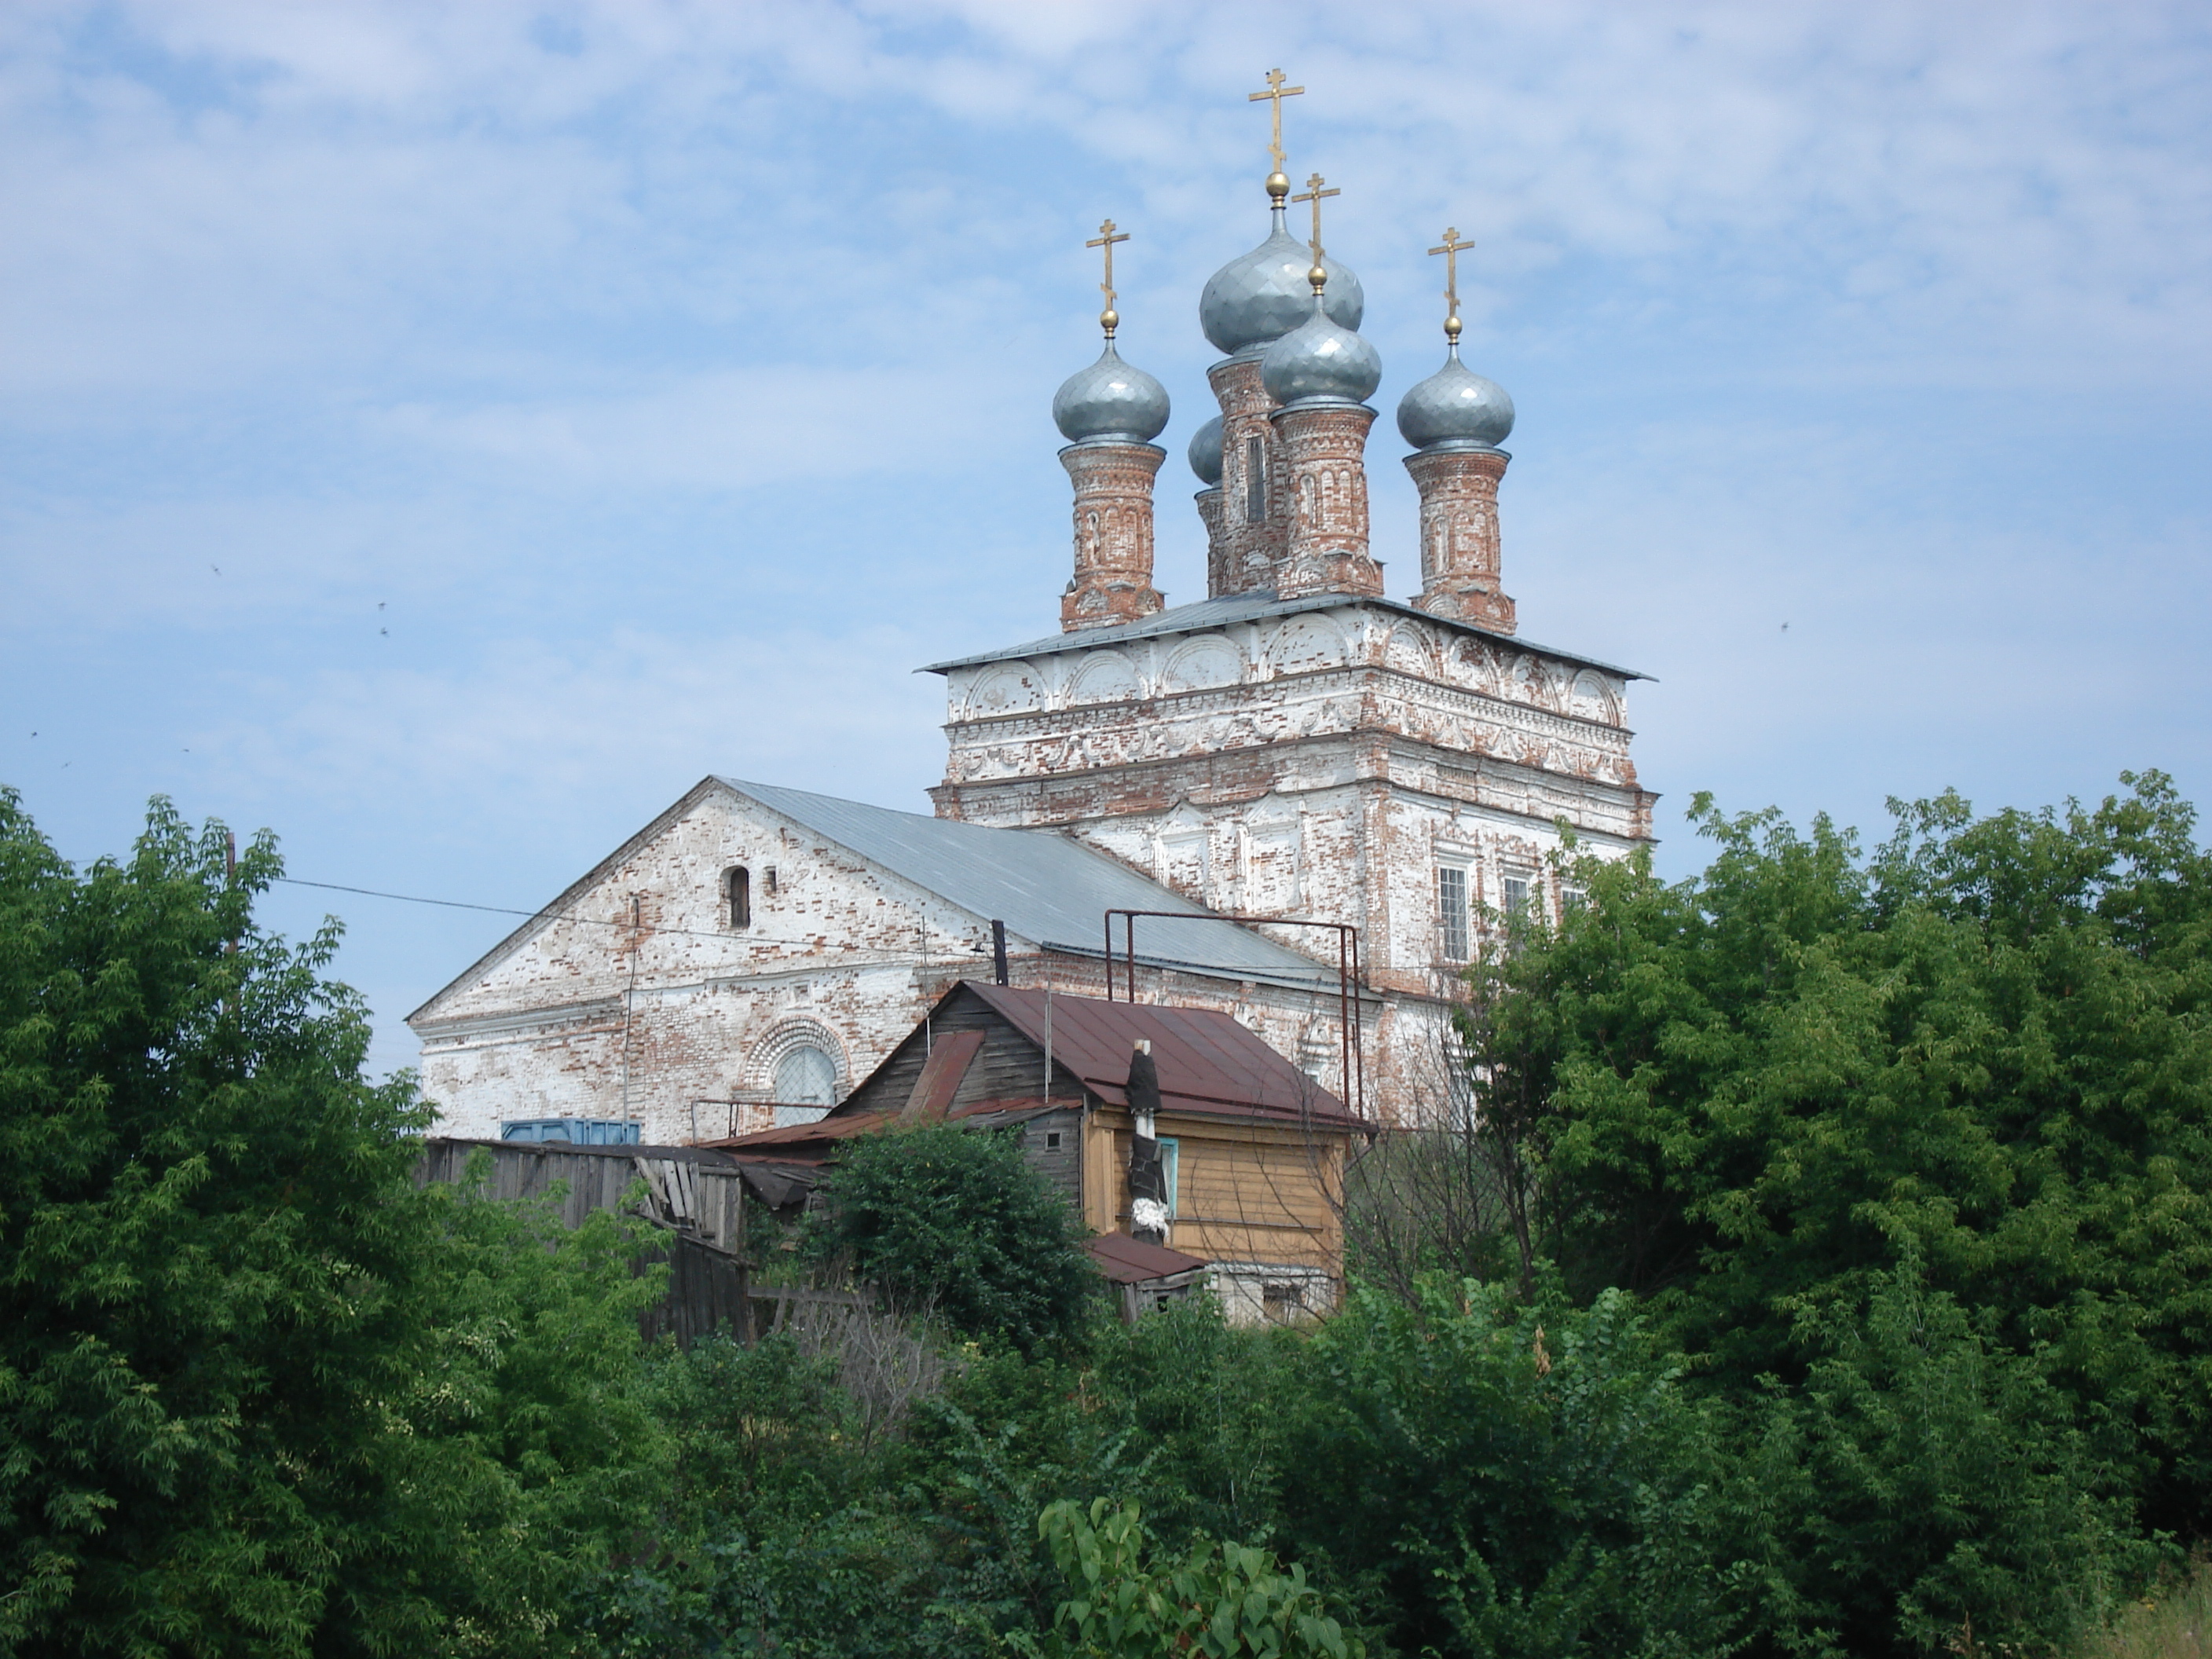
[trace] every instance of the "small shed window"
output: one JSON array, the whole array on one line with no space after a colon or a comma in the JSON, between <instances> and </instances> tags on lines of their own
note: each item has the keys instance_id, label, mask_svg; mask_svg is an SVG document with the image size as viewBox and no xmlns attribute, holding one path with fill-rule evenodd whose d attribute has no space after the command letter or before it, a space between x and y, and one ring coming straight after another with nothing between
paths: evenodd
<instances>
[{"instance_id":1,"label":"small shed window","mask_svg":"<svg viewBox=\"0 0 2212 1659\"><path fill-rule=\"evenodd\" d=\"M748 869L744 866L732 866L725 874L727 925L733 931L749 928L751 920L750 877Z\"/></svg>"},{"instance_id":2,"label":"small shed window","mask_svg":"<svg viewBox=\"0 0 2212 1659\"><path fill-rule=\"evenodd\" d=\"M1443 865L1437 868L1441 955L1444 960L1457 962L1468 959L1469 921L1467 871L1463 866Z\"/></svg>"}]
</instances>

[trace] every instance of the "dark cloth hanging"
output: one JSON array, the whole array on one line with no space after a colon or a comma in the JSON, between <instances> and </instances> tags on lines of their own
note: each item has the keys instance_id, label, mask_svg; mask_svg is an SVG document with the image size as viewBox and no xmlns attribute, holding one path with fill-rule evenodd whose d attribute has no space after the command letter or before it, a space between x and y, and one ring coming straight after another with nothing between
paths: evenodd
<instances>
[{"instance_id":1,"label":"dark cloth hanging","mask_svg":"<svg viewBox=\"0 0 2212 1659\"><path fill-rule=\"evenodd\" d=\"M1167 1200L1164 1170L1158 1139L1143 1132L1143 1126L1156 1123L1155 1115L1160 1110L1161 1099L1156 1064L1146 1046L1139 1046L1133 1051L1127 1093L1137 1128L1133 1134L1129 1170L1130 1194L1133 1214L1143 1218L1149 1205L1158 1206L1153 1213L1164 1215ZM1156 1245L1164 1243L1164 1229L1133 1219L1131 1236L1140 1242Z\"/></svg>"}]
</instances>

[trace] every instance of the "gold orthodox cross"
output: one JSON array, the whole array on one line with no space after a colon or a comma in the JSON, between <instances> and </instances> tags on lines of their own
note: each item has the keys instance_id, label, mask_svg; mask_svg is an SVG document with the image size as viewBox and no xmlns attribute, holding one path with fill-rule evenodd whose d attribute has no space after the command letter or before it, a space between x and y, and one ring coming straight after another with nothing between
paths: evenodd
<instances>
[{"instance_id":1,"label":"gold orthodox cross","mask_svg":"<svg viewBox=\"0 0 2212 1659\"><path fill-rule=\"evenodd\" d=\"M1460 331L1459 303L1456 290L1456 256L1459 252L1471 250L1475 245L1474 240L1459 240L1455 228L1448 227L1443 234L1443 245L1428 250L1431 257L1441 254L1447 258L1447 284L1448 315L1445 326L1448 336L1455 341Z\"/></svg>"},{"instance_id":2,"label":"gold orthodox cross","mask_svg":"<svg viewBox=\"0 0 2212 1659\"><path fill-rule=\"evenodd\" d=\"M1341 194L1340 188L1322 188L1325 181L1316 171L1308 180L1308 192L1291 198L1292 202L1312 204L1312 234L1310 246L1317 265L1324 252L1321 234L1322 200Z\"/></svg>"},{"instance_id":3,"label":"gold orthodox cross","mask_svg":"<svg viewBox=\"0 0 2212 1659\"><path fill-rule=\"evenodd\" d=\"M1114 222L1109 218L1102 221L1099 236L1085 242L1086 248L1103 248L1104 264L1103 280L1099 286L1105 297L1105 307L1100 319L1109 337L1112 337L1118 321L1115 307L1116 293L1114 286L1113 266L1113 248L1115 244L1131 240L1128 234L1117 232Z\"/></svg>"},{"instance_id":4,"label":"gold orthodox cross","mask_svg":"<svg viewBox=\"0 0 2212 1659\"><path fill-rule=\"evenodd\" d=\"M1281 143L1281 101L1284 97L1303 94L1306 89L1302 87L1285 87L1286 77L1280 68L1269 70L1265 77L1267 83L1267 90L1248 94L1248 101L1271 100L1272 125L1270 151L1275 173L1280 173L1284 167L1285 155Z\"/></svg>"}]
</instances>

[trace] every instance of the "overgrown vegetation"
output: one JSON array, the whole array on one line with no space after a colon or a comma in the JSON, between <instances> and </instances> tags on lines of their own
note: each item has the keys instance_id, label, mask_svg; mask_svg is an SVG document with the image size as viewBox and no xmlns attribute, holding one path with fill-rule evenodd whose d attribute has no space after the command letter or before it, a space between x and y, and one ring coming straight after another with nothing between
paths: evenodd
<instances>
[{"instance_id":1,"label":"overgrown vegetation","mask_svg":"<svg viewBox=\"0 0 2212 1659\"><path fill-rule=\"evenodd\" d=\"M1357 1182L1355 1288L1314 1331L1231 1331L1202 1304L1119 1326L1089 1294L1061 1214L1003 1141L946 1128L862 1141L805 1249L885 1287L890 1311L815 1308L757 1346L640 1346L634 1242L611 1217L566 1235L542 1212L410 1185L409 1091L360 1080L366 1030L351 994L322 980L330 938L293 951L253 930L249 899L276 867L262 843L225 879L221 841L158 808L131 860L71 872L0 801L0 1652L671 1655L2202 1655L2207 1579L2184 1558L2212 1528L2212 1079L2206 868L2188 809L2153 775L2096 810L1978 818L1952 798L1901 810L1899 834L1867 854L1838 830L1699 811L1717 857L1697 878L1664 884L1640 861L1576 866L1577 907L1521 922L1470 982L1468 1103L1456 1127L1379 1152Z\"/></svg>"},{"instance_id":2,"label":"overgrown vegetation","mask_svg":"<svg viewBox=\"0 0 2212 1659\"><path fill-rule=\"evenodd\" d=\"M368 1030L352 994L320 978L334 936L290 951L252 926L248 898L277 868L266 840L247 848L230 881L219 828L195 836L159 803L131 860L70 872L36 835L13 795L0 793L0 1650L103 1653L389 1652L411 1644L516 1651L507 1633L537 1631L574 1573L648 1508L670 1463L670 1436L637 1387L637 1307L655 1288L630 1278L629 1244L610 1217L569 1234L547 1215L412 1188L409 1139L428 1121L406 1085L360 1080Z\"/></svg>"},{"instance_id":3,"label":"overgrown vegetation","mask_svg":"<svg viewBox=\"0 0 2212 1659\"><path fill-rule=\"evenodd\" d=\"M809 1231L811 1255L878 1289L893 1310L911 1317L933 1317L962 1334L1009 1341L1027 1353L1073 1337L1081 1328L1095 1298L1096 1276L1075 1246L1081 1229L1066 1204L1031 1171L1015 1139L937 1122L850 1142L823 1181L829 1205Z\"/></svg>"}]
</instances>

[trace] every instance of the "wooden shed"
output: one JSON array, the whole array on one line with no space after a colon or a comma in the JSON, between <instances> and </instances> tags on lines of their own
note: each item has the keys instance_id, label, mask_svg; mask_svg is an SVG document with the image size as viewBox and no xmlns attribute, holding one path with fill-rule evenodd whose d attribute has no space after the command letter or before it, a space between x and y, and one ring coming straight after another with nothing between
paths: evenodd
<instances>
[{"instance_id":1,"label":"wooden shed","mask_svg":"<svg viewBox=\"0 0 2212 1659\"><path fill-rule=\"evenodd\" d=\"M1342 1181L1350 1139L1368 1131L1340 1102L1226 1013L963 981L822 1121L713 1143L739 1161L773 1160L787 1167L832 1158L841 1139L897 1125L951 1120L1017 1132L1031 1162L1066 1194L1092 1235L1127 1234L1203 1261L1228 1315L1241 1322L1298 1317L1333 1308L1342 1282ZM1143 1102L1132 1106L1132 1069L1139 1045L1147 1045L1159 1092L1148 1145L1139 1145ZM1139 1171L1152 1167L1164 1190L1165 1213L1138 1213L1132 1157Z\"/></svg>"},{"instance_id":2,"label":"wooden shed","mask_svg":"<svg viewBox=\"0 0 2212 1659\"><path fill-rule=\"evenodd\" d=\"M640 1266L665 1261L672 1271L663 1300L641 1313L641 1328L648 1340L672 1334L684 1346L720 1328L744 1341L779 1318L782 1305L795 1300L854 1302L855 1297L784 1289L755 1291L742 1250L744 1206L749 1201L781 1202L786 1194L769 1172L746 1168L727 1154L697 1147L573 1143L565 1141L430 1138L414 1172L417 1183L465 1183L481 1170L487 1198L509 1201L558 1196L559 1218L572 1230L597 1211L621 1211L625 1196L641 1181L643 1204L630 1213L659 1231L662 1243L642 1257Z\"/></svg>"}]
</instances>

